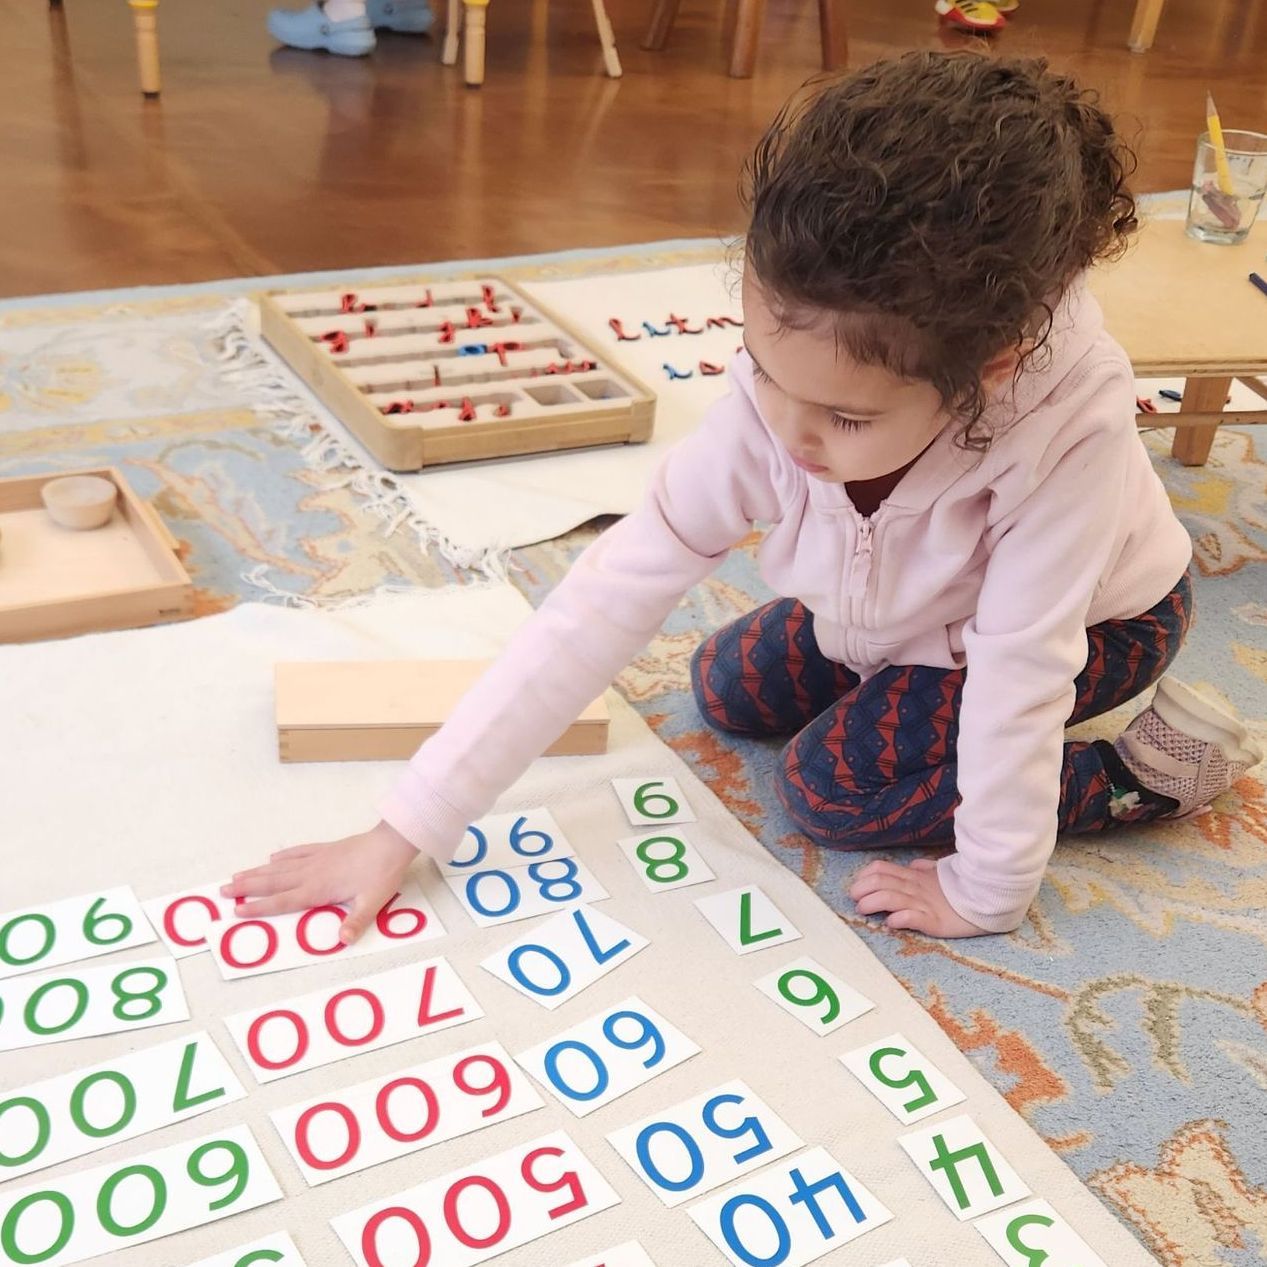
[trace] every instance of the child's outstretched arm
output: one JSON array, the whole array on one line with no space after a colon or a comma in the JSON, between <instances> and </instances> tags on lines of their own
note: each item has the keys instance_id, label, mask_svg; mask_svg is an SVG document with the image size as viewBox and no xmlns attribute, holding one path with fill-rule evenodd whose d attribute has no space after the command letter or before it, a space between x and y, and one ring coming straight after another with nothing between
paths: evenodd
<instances>
[{"instance_id":1,"label":"child's outstretched arm","mask_svg":"<svg viewBox=\"0 0 1267 1267\"><path fill-rule=\"evenodd\" d=\"M239 914L268 916L328 902L349 903L343 940L354 940L393 893L418 851L443 860L453 855L469 822L481 816L654 635L683 594L715 568L756 519L772 521L779 517L778 486L791 468L750 402L750 376L734 374L731 393L711 409L697 430L668 454L640 508L606 532L578 558L569 573L457 707L445 726L422 746L380 807L382 821L366 832L324 844L303 845L274 855L266 865L235 875L222 892L241 898Z\"/></svg>"}]
</instances>

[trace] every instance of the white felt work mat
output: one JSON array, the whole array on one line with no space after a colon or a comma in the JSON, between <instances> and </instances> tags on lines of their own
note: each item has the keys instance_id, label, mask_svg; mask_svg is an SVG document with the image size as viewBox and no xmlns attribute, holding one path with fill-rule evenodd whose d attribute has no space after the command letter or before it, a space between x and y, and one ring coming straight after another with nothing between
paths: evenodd
<instances>
[{"instance_id":1,"label":"white felt work mat","mask_svg":"<svg viewBox=\"0 0 1267 1267\"><path fill-rule=\"evenodd\" d=\"M651 476L667 450L697 424L705 409L725 391L726 377L701 374L699 361L726 366L742 340L741 328L706 329L707 317L740 316L734 277L727 265L719 263L564 281L523 284L526 292L571 322L593 346L641 379L657 395L654 436L651 442L432 469L396 477L422 517L460 550L473 552L516 547L554 538L600 515L629 513L638 504ZM665 321L671 314L687 319L689 327L705 328L702 334L679 334ZM608 322L615 316L638 341L618 341ZM672 333L656 337L641 328L643 319ZM663 364L691 374L690 379L669 380Z\"/></svg>"},{"instance_id":2,"label":"white felt work mat","mask_svg":"<svg viewBox=\"0 0 1267 1267\"><path fill-rule=\"evenodd\" d=\"M650 942L553 1011L495 979L480 963L559 916L477 929L430 865L415 872L448 930L447 936L374 955L224 981L206 953L178 963L192 1019L140 1032L83 1039L0 1055L0 1086L7 1092L207 1030L247 1090L246 1099L0 1186L0 1210L6 1193L104 1167L120 1167L241 1124L250 1128L287 1199L128 1250L117 1241L105 1261L124 1267L180 1267L288 1230L311 1267L349 1263L329 1220L493 1158L511 1186L518 1171L503 1159L525 1144L564 1132L621 1200L497 1259L521 1267L597 1262L599 1252L637 1240L657 1267L718 1267L728 1261L696 1225L724 1194L785 1192L804 1149L824 1149L858 1181L861 1204L881 1203L895 1217L816 1261L848 1267L997 1265L1001 1261L972 1223L955 1218L897 1140L970 1117L1037 1199L1049 1202L1107 1265L1141 1267L1152 1260L977 1072L848 928L745 833L723 806L623 703L613 700L612 749L608 756L541 760L499 806L505 810L547 805L578 855L611 896L591 908ZM286 845L363 828L392 768L375 765L280 766L272 720L271 669L276 658L489 654L527 610L509 587L384 602L334 615L255 606L184 625L0 649L0 740L6 761L0 809L0 913L130 883L142 900L222 876ZM635 1061L619 1075L632 1089L584 1116L567 1110L536 1078L518 1093L545 1106L309 1189L270 1121L268 1113L388 1078L407 1066L444 1067L444 1058L497 1042L515 1056L569 1031L598 1044L591 1017L634 996L702 1050L691 1056L671 1034L676 1053L666 1071L644 1081ZM483 1010L484 1017L258 1085L223 1023L230 1016L439 958L446 959ZM724 1148L704 1158L711 1188L674 1205L635 1174L607 1137L675 1106L685 1106L739 1083L781 1120L772 1149L748 1175ZM617 843L634 833L609 780L643 776L674 777L698 820L683 826L718 878L663 892L649 890ZM939 1114L905 1126L838 1058L900 1032L967 1098ZM822 1037L755 986L775 971L808 958L876 1005ZM772 906L801 939L736 954L695 903L755 887L754 930ZM153 944L92 960L94 968L162 954ZM484 1086L487 1061L465 1075ZM0 998L28 976L0 982ZM838 1228L844 1207L825 1204ZM632 1251L612 1262L642 1262Z\"/></svg>"}]
</instances>

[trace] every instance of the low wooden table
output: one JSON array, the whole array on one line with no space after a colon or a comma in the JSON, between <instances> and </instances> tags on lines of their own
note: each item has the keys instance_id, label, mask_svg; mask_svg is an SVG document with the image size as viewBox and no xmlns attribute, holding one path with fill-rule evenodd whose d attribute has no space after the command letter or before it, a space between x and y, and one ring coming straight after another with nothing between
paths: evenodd
<instances>
[{"instance_id":1,"label":"low wooden table","mask_svg":"<svg viewBox=\"0 0 1267 1267\"><path fill-rule=\"evenodd\" d=\"M1223 409L1232 380L1238 378L1266 398L1267 388L1258 376L1267 374L1267 297L1247 280L1250 271L1267 275L1267 222L1260 220L1243 245L1225 246L1202 243L1186 237L1183 221L1146 221L1129 254L1122 261L1093 270L1090 287L1104 308L1108 330L1122 343L1139 377L1183 377L1186 382L1179 414L1139 414L1140 426L1176 427L1172 453L1186 465L1205 464L1219 424L1267 423L1267 408L1247 412Z\"/></svg>"}]
</instances>

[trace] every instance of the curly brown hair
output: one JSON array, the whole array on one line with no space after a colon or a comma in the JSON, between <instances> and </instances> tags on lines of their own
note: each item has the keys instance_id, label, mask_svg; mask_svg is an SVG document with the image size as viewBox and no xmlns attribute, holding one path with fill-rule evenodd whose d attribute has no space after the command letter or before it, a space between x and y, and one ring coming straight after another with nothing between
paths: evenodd
<instances>
[{"instance_id":1,"label":"curly brown hair","mask_svg":"<svg viewBox=\"0 0 1267 1267\"><path fill-rule=\"evenodd\" d=\"M840 345L858 362L884 365L904 378L931 382L962 421L959 441L970 450L989 447L982 368L1001 351L1018 350L1018 376L1049 337L1055 307L1068 284L1095 261L1121 252L1137 225L1134 200L1126 184L1136 162L1095 97L1039 59L995 59L976 53L915 52L876 64L821 87L809 100L787 105L759 142L744 170L743 195L752 216L745 243L746 262L785 326L805 329L831 314Z\"/></svg>"}]
</instances>

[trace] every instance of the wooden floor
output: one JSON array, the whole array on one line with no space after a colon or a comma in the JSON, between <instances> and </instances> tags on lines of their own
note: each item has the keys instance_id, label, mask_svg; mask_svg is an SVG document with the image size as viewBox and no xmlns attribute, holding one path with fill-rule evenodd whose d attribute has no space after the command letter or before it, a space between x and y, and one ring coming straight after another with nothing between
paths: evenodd
<instances>
[{"instance_id":1,"label":"wooden floor","mask_svg":"<svg viewBox=\"0 0 1267 1267\"><path fill-rule=\"evenodd\" d=\"M771 0L755 78L742 82L726 77L722 0L683 0L677 29L663 54L638 47L651 0L608 0L626 73L622 81L604 79L588 0L496 0L489 11L488 82L482 90L465 89L458 69L440 66L437 40L387 36L370 59L350 60L277 49L263 27L269 0L161 0L160 17L165 88L161 102L144 102L137 91L129 10L122 0L65 0L64 10L47 10L44 0L0 0L0 171L0 293L9 295L309 269L496 255L733 232L742 226L734 188L741 158L778 105L818 64L818 27L813 0ZM1134 56L1125 47L1134 0L1027 0L995 49L1042 54L1100 88L1107 102L1142 127L1140 189L1157 190L1185 185L1208 86L1215 92L1226 127L1267 128L1267 21L1257 0L1168 0L1154 51ZM849 17L851 65L899 50L964 42L938 31L930 0L838 0Z\"/></svg>"}]
</instances>

